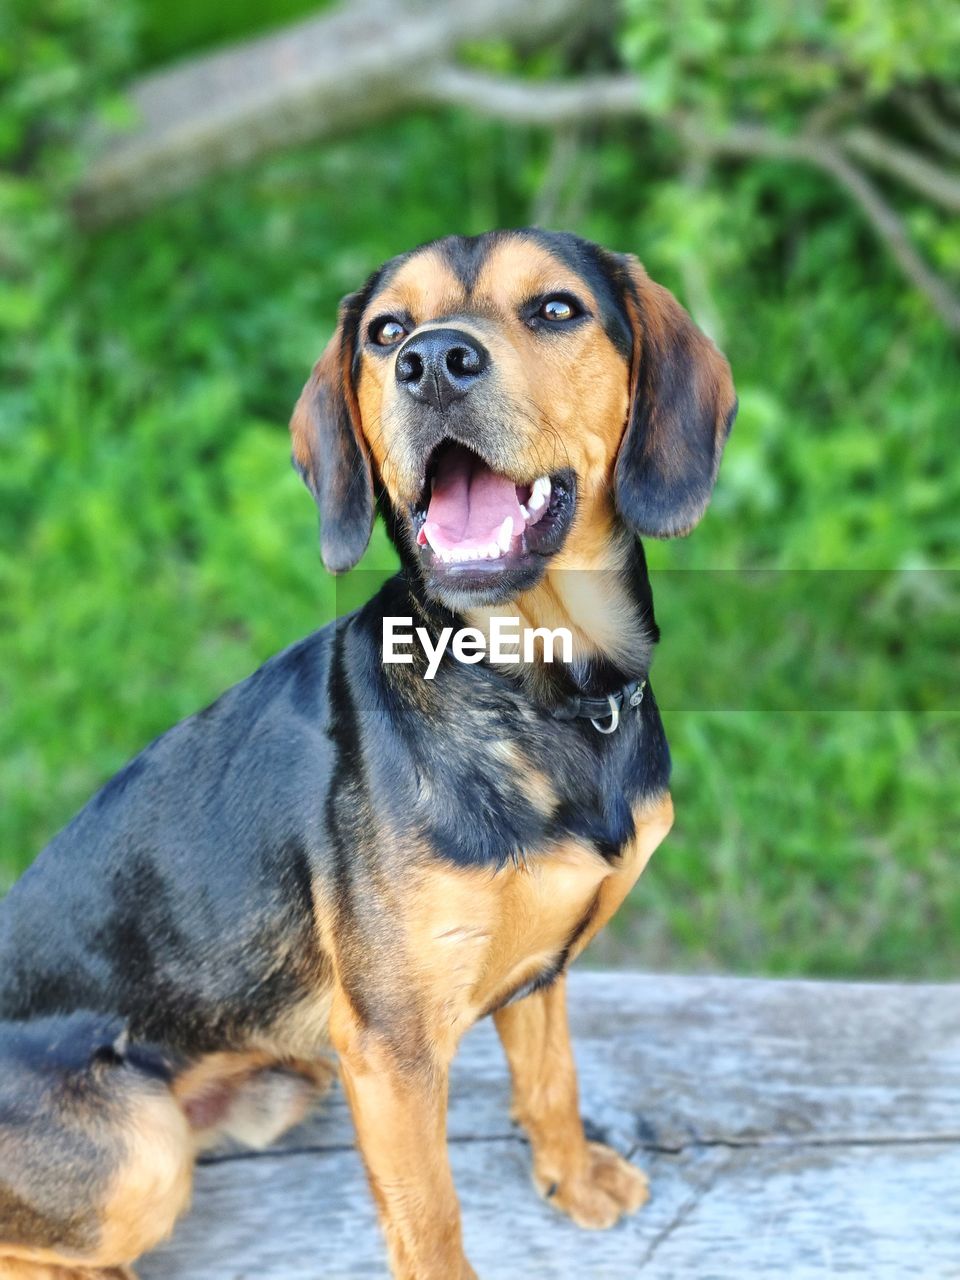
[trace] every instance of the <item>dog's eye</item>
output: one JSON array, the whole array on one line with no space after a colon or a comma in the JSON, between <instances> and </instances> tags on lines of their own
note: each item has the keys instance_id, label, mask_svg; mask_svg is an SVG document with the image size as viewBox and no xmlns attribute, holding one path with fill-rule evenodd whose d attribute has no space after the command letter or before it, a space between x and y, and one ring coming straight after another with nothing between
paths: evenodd
<instances>
[{"instance_id":1,"label":"dog's eye","mask_svg":"<svg viewBox=\"0 0 960 1280\"><path fill-rule=\"evenodd\" d=\"M582 313L575 300L567 295L554 295L543 300L537 312L538 318L554 323L562 323L572 320Z\"/></svg>"},{"instance_id":2,"label":"dog's eye","mask_svg":"<svg viewBox=\"0 0 960 1280\"><path fill-rule=\"evenodd\" d=\"M390 346L394 345L407 335L408 331L402 323L393 317L387 317L376 320L370 325L369 334L371 341L381 346Z\"/></svg>"}]
</instances>

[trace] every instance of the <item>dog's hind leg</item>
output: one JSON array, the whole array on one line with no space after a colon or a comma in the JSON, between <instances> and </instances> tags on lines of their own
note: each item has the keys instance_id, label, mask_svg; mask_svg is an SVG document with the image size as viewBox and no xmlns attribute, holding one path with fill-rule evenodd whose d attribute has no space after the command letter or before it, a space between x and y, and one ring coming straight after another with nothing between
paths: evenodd
<instances>
[{"instance_id":1,"label":"dog's hind leg","mask_svg":"<svg viewBox=\"0 0 960 1280\"><path fill-rule=\"evenodd\" d=\"M156 1048L128 1043L122 1024L90 1014L76 1014L22 1024L0 1023L0 1280L134 1280L128 1266L167 1237L189 1201L197 1152L226 1136L248 1145L264 1146L302 1118L333 1075L329 1062L282 1061L263 1052L212 1053L191 1063L176 1061Z\"/></svg>"},{"instance_id":2,"label":"dog's hind leg","mask_svg":"<svg viewBox=\"0 0 960 1280\"><path fill-rule=\"evenodd\" d=\"M185 1069L174 1081L173 1091L193 1130L198 1148L204 1149L227 1137L244 1146L262 1150L290 1128L302 1121L331 1083L335 1073L333 1065L328 1061L280 1060L266 1053L213 1053Z\"/></svg>"},{"instance_id":3,"label":"dog's hind leg","mask_svg":"<svg viewBox=\"0 0 960 1280\"><path fill-rule=\"evenodd\" d=\"M189 1200L196 1152L195 1135L171 1088L175 1066L159 1051L129 1044L121 1021L84 1012L25 1023L0 1023L0 1280L121 1279L128 1265L167 1236Z\"/></svg>"}]
</instances>

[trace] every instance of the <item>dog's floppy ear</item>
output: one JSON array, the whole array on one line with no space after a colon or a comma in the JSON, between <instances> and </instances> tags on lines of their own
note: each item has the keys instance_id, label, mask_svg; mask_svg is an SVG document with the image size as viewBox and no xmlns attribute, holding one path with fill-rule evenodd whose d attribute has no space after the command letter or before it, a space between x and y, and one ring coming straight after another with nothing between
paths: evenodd
<instances>
[{"instance_id":1,"label":"dog's floppy ear","mask_svg":"<svg viewBox=\"0 0 960 1280\"><path fill-rule=\"evenodd\" d=\"M620 258L624 302L633 333L629 416L615 467L614 486L616 503L622 517L637 533L658 537L680 536L690 531L703 516L714 485L723 449L736 413L737 403L728 362L669 292L651 280L636 258Z\"/></svg>"},{"instance_id":2,"label":"dog's floppy ear","mask_svg":"<svg viewBox=\"0 0 960 1280\"><path fill-rule=\"evenodd\" d=\"M303 389L295 407L290 423L293 463L314 496L320 512L322 561L328 570L335 573L353 568L367 549L374 517L374 496L369 455L360 428L360 416L352 372L359 295L350 295L340 303L338 326Z\"/></svg>"}]
</instances>

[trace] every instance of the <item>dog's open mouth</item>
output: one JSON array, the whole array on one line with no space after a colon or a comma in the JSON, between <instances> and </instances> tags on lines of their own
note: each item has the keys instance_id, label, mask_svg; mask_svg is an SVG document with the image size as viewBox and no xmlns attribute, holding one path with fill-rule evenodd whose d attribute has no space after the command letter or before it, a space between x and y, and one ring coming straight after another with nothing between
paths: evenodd
<instances>
[{"instance_id":1,"label":"dog's open mouth","mask_svg":"<svg viewBox=\"0 0 960 1280\"><path fill-rule=\"evenodd\" d=\"M421 559L430 566L486 572L518 566L528 557L549 555L558 549L571 522L575 497L572 473L566 472L541 476L522 484L493 470L478 454L449 439L440 444L430 457L425 488L411 515Z\"/></svg>"}]
</instances>

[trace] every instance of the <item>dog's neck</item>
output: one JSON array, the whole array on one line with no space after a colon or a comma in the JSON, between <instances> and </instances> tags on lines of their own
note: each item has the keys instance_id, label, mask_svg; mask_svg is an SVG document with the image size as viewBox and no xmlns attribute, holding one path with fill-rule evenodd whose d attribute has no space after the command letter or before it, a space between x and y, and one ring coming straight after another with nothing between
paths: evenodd
<instances>
[{"instance_id":1,"label":"dog's neck","mask_svg":"<svg viewBox=\"0 0 960 1280\"><path fill-rule=\"evenodd\" d=\"M531 699L551 707L575 694L603 697L630 681L647 676L658 635L645 557L641 543L622 528L616 536L606 539L595 557L558 557L535 586L508 603L471 607L456 617L426 598L419 573L412 565L405 568L412 609L421 623L438 632L446 625L475 627L485 636L489 650L492 618L519 617L521 653L525 633L536 629L569 630L573 643L572 662L561 661L556 646L552 662L543 661L543 640L533 641L538 661L501 669L508 679L517 679Z\"/></svg>"}]
</instances>

